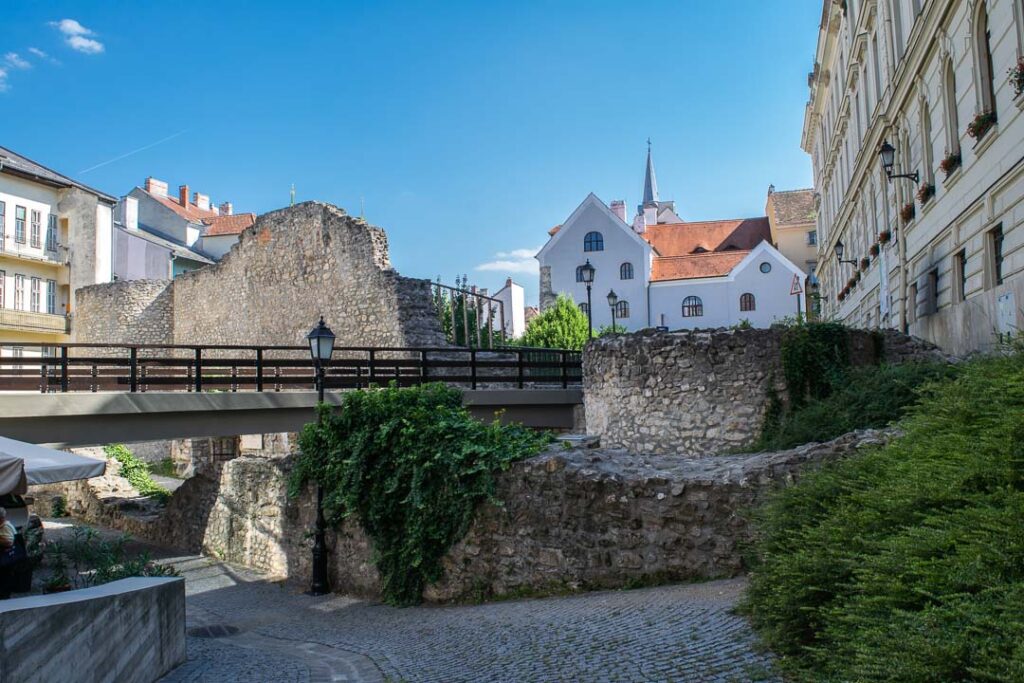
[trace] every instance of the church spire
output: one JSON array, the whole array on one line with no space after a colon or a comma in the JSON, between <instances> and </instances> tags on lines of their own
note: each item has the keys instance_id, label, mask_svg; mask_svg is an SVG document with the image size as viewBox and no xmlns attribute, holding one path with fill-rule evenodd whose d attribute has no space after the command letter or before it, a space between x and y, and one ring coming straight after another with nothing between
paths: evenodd
<instances>
[{"instance_id":1,"label":"church spire","mask_svg":"<svg viewBox=\"0 0 1024 683\"><path fill-rule=\"evenodd\" d=\"M646 205L651 202L659 202L659 197L651 150L651 141L649 137L647 141L648 149L643 194L642 203Z\"/></svg>"}]
</instances>

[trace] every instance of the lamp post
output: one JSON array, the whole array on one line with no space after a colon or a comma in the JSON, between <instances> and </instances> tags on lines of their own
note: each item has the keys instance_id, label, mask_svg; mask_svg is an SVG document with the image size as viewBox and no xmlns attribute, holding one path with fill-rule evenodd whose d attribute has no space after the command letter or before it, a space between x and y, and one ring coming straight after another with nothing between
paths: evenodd
<instances>
[{"instance_id":1,"label":"lamp post","mask_svg":"<svg viewBox=\"0 0 1024 683\"><path fill-rule=\"evenodd\" d=\"M323 511L323 485L317 481L317 503L315 532L313 550L312 578L309 594L314 595L323 595L330 592L328 581L327 552L325 539L326 523ZM324 402L325 371L333 353L335 337L321 316L319 322L307 336L315 372L318 395L318 405Z\"/></svg>"},{"instance_id":2,"label":"lamp post","mask_svg":"<svg viewBox=\"0 0 1024 683\"><path fill-rule=\"evenodd\" d=\"M917 171L907 174L894 174L893 172L895 157L895 148L885 140L879 150L879 155L884 170L890 182L895 178L904 178L912 180L915 184L919 182L919 174Z\"/></svg>"},{"instance_id":3,"label":"lamp post","mask_svg":"<svg viewBox=\"0 0 1024 683\"><path fill-rule=\"evenodd\" d=\"M851 264L857 267L858 265L857 261L853 260L844 260L843 257L845 251L845 247L843 243L839 240L837 240L834 250L838 261L840 264L845 263Z\"/></svg>"},{"instance_id":4,"label":"lamp post","mask_svg":"<svg viewBox=\"0 0 1024 683\"><path fill-rule=\"evenodd\" d=\"M616 333L616 307L618 300L618 298L614 290L610 290L607 296L607 300L611 311L611 319L612 323L611 328L612 333Z\"/></svg>"},{"instance_id":5,"label":"lamp post","mask_svg":"<svg viewBox=\"0 0 1024 683\"><path fill-rule=\"evenodd\" d=\"M587 304L588 330L589 338L593 339L593 334L591 296L591 289L595 273L595 269L587 258L586 263L580 267L580 271L582 279L586 286L587 294Z\"/></svg>"}]
</instances>

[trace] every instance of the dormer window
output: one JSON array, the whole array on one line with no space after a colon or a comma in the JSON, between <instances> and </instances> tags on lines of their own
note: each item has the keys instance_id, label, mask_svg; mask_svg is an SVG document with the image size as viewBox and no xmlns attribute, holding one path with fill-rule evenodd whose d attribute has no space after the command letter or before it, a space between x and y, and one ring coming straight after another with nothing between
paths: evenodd
<instances>
[{"instance_id":1,"label":"dormer window","mask_svg":"<svg viewBox=\"0 0 1024 683\"><path fill-rule=\"evenodd\" d=\"M584 244L584 252L599 251L604 251L603 235L599 232L595 231L591 231L585 235Z\"/></svg>"},{"instance_id":2,"label":"dormer window","mask_svg":"<svg viewBox=\"0 0 1024 683\"><path fill-rule=\"evenodd\" d=\"M709 251L708 250L702 246L698 246L690 253L695 254L705 253Z\"/></svg>"}]
</instances>

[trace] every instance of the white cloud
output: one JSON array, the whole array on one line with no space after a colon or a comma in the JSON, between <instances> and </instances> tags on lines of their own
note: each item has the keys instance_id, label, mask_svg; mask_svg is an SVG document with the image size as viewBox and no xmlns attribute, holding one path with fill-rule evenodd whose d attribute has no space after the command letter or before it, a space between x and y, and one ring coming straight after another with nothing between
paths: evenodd
<instances>
[{"instance_id":1,"label":"white cloud","mask_svg":"<svg viewBox=\"0 0 1024 683\"><path fill-rule=\"evenodd\" d=\"M38 58L49 62L55 64L59 64L60 62L46 52L36 47L29 47L28 52Z\"/></svg>"},{"instance_id":2,"label":"white cloud","mask_svg":"<svg viewBox=\"0 0 1024 683\"><path fill-rule=\"evenodd\" d=\"M15 52L9 52L4 55L4 63L8 66L14 69L27 69L31 67L30 63Z\"/></svg>"},{"instance_id":3,"label":"white cloud","mask_svg":"<svg viewBox=\"0 0 1024 683\"><path fill-rule=\"evenodd\" d=\"M96 35L94 31L85 27L77 21L73 19L63 19L58 22L50 22L50 25L54 27L65 35L66 43L74 50L88 54L97 54L104 51L104 45L95 39L87 37Z\"/></svg>"},{"instance_id":4,"label":"white cloud","mask_svg":"<svg viewBox=\"0 0 1024 683\"><path fill-rule=\"evenodd\" d=\"M7 73L5 69L0 68L0 92L6 92L8 89L7 77Z\"/></svg>"},{"instance_id":5,"label":"white cloud","mask_svg":"<svg viewBox=\"0 0 1024 683\"><path fill-rule=\"evenodd\" d=\"M539 264L534 257L541 247L533 248L517 249L505 252L499 252L495 254L495 260L482 263L475 267L475 271L497 271L507 273L516 273L539 274Z\"/></svg>"}]
</instances>

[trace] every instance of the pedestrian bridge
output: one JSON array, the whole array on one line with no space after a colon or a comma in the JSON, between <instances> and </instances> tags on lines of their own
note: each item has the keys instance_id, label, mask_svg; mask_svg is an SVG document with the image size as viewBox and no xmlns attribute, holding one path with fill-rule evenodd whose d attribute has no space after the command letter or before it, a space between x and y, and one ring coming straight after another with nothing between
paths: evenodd
<instances>
[{"instance_id":1,"label":"pedestrian bridge","mask_svg":"<svg viewBox=\"0 0 1024 683\"><path fill-rule=\"evenodd\" d=\"M0 434L27 442L69 446L97 445L105 443L296 431L311 419L316 402L316 372L307 346L258 346L65 344L54 347L39 346L36 354L0 359ZM582 403L580 352L524 348L472 349L456 347L423 348L337 347L324 376L327 403L340 404L339 391L393 384L404 387L442 381L463 391L464 403L478 418L519 422L535 428L572 429Z\"/></svg>"}]
</instances>

